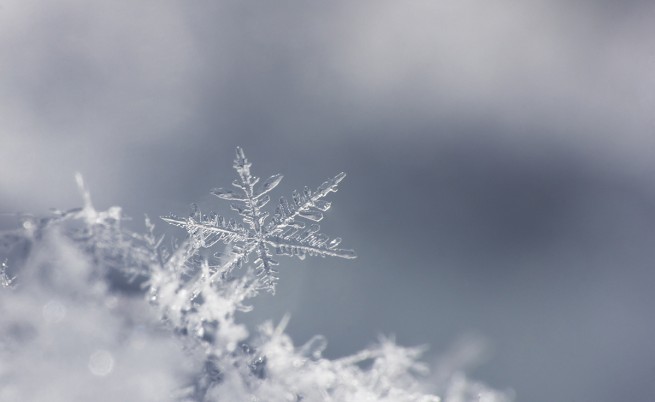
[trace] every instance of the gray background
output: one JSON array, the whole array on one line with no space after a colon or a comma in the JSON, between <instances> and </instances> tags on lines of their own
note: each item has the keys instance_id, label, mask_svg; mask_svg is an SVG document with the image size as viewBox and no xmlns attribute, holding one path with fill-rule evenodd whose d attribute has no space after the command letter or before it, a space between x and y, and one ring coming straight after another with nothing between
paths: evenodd
<instances>
[{"instance_id":1,"label":"gray background","mask_svg":"<svg viewBox=\"0 0 655 402\"><path fill-rule=\"evenodd\" d=\"M394 333L401 344L431 344L428 359L436 358L460 337L484 336L489 346L488 360L471 374L499 388L514 388L520 401L655 401L655 295L655 143L653 112L655 101L655 5L652 1L369 0L330 1L9 0L0 2L0 211L46 212L49 207L67 208L80 205L72 173L83 172L98 208L119 205L138 222L143 215L185 214L191 201L225 212L208 190L231 182L234 146L243 145L258 174L285 173L278 196L307 184L314 187L341 170L349 173L322 228L359 252L357 261L316 260L283 262L278 296L258 298L251 322L292 313L289 331L299 344L320 332L329 339L328 356L341 356L365 346L379 333ZM3 216L4 228L12 224L11 217Z\"/></svg>"}]
</instances>

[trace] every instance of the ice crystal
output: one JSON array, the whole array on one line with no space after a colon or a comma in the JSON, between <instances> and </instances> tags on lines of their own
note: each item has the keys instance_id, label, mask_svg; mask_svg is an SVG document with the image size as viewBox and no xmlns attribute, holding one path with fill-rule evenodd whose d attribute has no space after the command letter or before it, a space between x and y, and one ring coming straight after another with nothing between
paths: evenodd
<instances>
[{"instance_id":1,"label":"ice crystal","mask_svg":"<svg viewBox=\"0 0 655 402\"><path fill-rule=\"evenodd\" d=\"M351 259L356 257L353 250L338 248L342 238L331 238L319 232L320 227L316 222L323 220L323 213L329 209L331 204L323 199L331 192L336 192L338 184L346 177L343 172L326 181L314 191L306 186L302 192L294 191L290 200L281 197L272 219L268 220L269 213L263 210L271 199L268 194L279 184L283 177L278 173L261 182L259 178L251 174L251 164L246 158L242 149L237 147L234 166L239 178L231 183L235 189L214 188L211 193L219 198L231 202L229 207L241 216L242 223L226 219L221 215L214 213L207 215L200 213L196 208L188 218L173 216L162 217L166 222L186 229L192 240L198 247L209 248L221 241L232 246L230 255L223 267L229 271L234 267L239 267L254 254L260 288L274 293L278 273L272 250L279 255L295 256L303 260L306 255L325 257L329 256ZM299 217L314 222L307 226Z\"/></svg>"}]
</instances>

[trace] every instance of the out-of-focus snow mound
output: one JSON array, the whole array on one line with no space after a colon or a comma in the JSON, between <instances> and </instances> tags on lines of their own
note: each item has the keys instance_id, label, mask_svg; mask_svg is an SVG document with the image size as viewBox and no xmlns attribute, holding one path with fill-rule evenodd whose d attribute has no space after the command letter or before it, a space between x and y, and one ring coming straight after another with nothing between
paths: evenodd
<instances>
[{"instance_id":1,"label":"out-of-focus snow mound","mask_svg":"<svg viewBox=\"0 0 655 402\"><path fill-rule=\"evenodd\" d=\"M107 258L107 233L100 236L104 248L100 255L89 237L80 243L63 230L71 222L55 220L28 235L18 248L23 257L14 287L0 289L0 402L48 401L53 402L88 401L235 401L452 402L507 402L512 399L509 393L502 393L470 380L459 370L462 358L447 359L432 374L429 366L419 360L425 348L398 346L392 338L381 337L370 347L353 355L332 360L321 357L328 342L320 335L303 345L295 346L285 331L287 319L276 325L268 321L250 338L243 325L234 321L233 308L219 309L241 302L229 299L233 293L216 293L197 308L199 312L216 307L215 311L228 311L211 341L199 341L194 334L179 330L162 319L161 312L145 301L146 292L135 296L116 289L107 278L107 264L97 258ZM181 299L170 296L167 317ZM237 348L225 346L237 343Z\"/></svg>"},{"instance_id":2,"label":"out-of-focus snow mound","mask_svg":"<svg viewBox=\"0 0 655 402\"><path fill-rule=\"evenodd\" d=\"M65 237L54 230L43 232L44 238L35 244L21 269L17 286L13 289L0 289L0 401L7 402L47 401L52 402L91 401L161 401L169 399L172 391L180 387L187 374L184 363L185 359L178 343L171 337L156 330L157 318L147 304L140 299L112 294L85 255Z\"/></svg>"}]
</instances>

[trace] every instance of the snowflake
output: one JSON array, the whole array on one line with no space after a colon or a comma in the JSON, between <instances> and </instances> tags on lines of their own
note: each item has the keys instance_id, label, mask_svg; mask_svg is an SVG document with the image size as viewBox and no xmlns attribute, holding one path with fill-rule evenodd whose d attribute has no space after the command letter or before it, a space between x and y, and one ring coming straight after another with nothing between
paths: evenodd
<instances>
[{"instance_id":1,"label":"snowflake","mask_svg":"<svg viewBox=\"0 0 655 402\"><path fill-rule=\"evenodd\" d=\"M338 237L333 239L319 232L320 228L316 222L323 220L323 213L329 209L331 204L323 200L330 192L336 192L338 184L346 177L343 172L326 181L313 192L306 186L302 192L294 191L291 200L281 197L272 219L268 220L269 213L262 210L270 201L268 193L278 185L284 176L277 173L262 182L250 172L251 163L247 160L242 149L238 146L233 166L239 177L232 184L237 190L217 188L210 192L217 197L231 202L230 207L242 217L242 223L226 219L222 216L214 213L207 215L200 213L196 206L188 218L173 216L161 217L164 221L187 230L192 242L199 248L209 248L221 241L231 246L229 257L223 263L223 267L229 270L243 265L253 253L256 257L254 261L261 288L274 293L278 273L272 250L279 255L295 256L303 260L306 255L324 257L329 256L350 259L357 258L353 250L337 248L341 241ZM307 226L299 218L314 222ZM217 270L215 275L225 270Z\"/></svg>"}]
</instances>

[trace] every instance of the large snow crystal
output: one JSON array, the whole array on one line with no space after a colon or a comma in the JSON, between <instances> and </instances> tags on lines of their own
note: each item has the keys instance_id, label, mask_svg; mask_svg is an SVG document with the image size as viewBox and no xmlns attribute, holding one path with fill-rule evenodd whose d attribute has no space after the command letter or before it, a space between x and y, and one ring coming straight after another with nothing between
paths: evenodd
<instances>
[{"instance_id":1,"label":"large snow crystal","mask_svg":"<svg viewBox=\"0 0 655 402\"><path fill-rule=\"evenodd\" d=\"M336 192L338 184L346 177L344 172L325 182L313 191L306 186L302 192L294 191L290 202L282 196L271 220L266 221L270 214L262 210L270 201L269 193L279 184L283 176L277 173L260 183L260 179L250 173L251 163L247 160L242 149L237 147L236 156L233 166L239 177L231 184L237 190L217 188L211 192L217 197L231 202L230 207L242 217L242 223L227 220L222 216L215 213L204 215L196 209L188 219L170 215L163 218L166 222L186 229L193 241L200 247L210 247L220 241L232 245L232 255L224 265L226 268L239 267L254 254L261 287L273 293L277 279L277 261L273 259L272 249L276 254L294 256L304 260L305 255L330 256L351 259L356 257L353 250L341 249L337 248L341 242L340 238L331 239L327 236L319 232L320 226L314 222L308 227L299 218L317 222L323 220L323 213L329 209L331 204L323 200L330 192Z\"/></svg>"}]
</instances>

